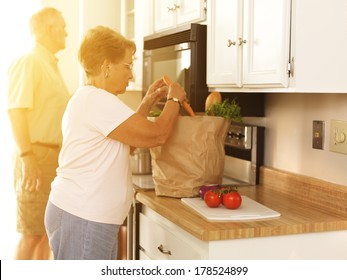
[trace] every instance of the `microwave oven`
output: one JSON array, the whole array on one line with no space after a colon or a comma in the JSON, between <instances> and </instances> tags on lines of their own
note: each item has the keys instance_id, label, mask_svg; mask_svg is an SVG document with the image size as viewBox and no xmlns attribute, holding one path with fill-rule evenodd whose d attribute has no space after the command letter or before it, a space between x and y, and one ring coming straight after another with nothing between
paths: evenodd
<instances>
[{"instance_id":1,"label":"microwave oven","mask_svg":"<svg viewBox=\"0 0 347 280\"><path fill-rule=\"evenodd\" d=\"M167 31L148 36L144 38L143 66L143 95L146 93L150 85L156 80L166 75L170 77L172 81L177 81L185 90L187 94L187 99L192 108L195 112L205 112L205 100L208 94L208 89L206 83L206 25L194 24L190 24ZM158 109L162 109L165 103L164 99L157 104ZM182 110L181 114L187 114Z\"/></svg>"}]
</instances>

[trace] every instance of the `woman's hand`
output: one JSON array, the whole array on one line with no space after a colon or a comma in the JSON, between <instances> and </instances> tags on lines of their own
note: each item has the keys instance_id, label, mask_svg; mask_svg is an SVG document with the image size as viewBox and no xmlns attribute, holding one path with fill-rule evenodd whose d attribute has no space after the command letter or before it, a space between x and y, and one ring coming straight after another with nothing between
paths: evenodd
<instances>
[{"instance_id":1,"label":"woman's hand","mask_svg":"<svg viewBox=\"0 0 347 280\"><path fill-rule=\"evenodd\" d=\"M148 113L151 108L151 103L156 101L156 102L165 97L172 98L178 98L181 102L186 99L186 93L183 87L177 83L172 83L169 87L164 83L163 79L159 79L151 85L141 103L135 115L134 114L121 124L116 127L108 136L110 138L116 140L134 147L139 147L148 148L162 145L167 140L173 129L179 114L179 107L172 102L166 103L162 112L158 118L154 121L147 120Z\"/></svg>"},{"instance_id":2,"label":"woman's hand","mask_svg":"<svg viewBox=\"0 0 347 280\"><path fill-rule=\"evenodd\" d=\"M168 88L164 82L163 79L158 79L150 86L144 98L148 99L152 106L153 105L157 103L162 99L166 97L168 93Z\"/></svg>"},{"instance_id":3,"label":"woman's hand","mask_svg":"<svg viewBox=\"0 0 347 280\"><path fill-rule=\"evenodd\" d=\"M179 84L175 82L171 84L169 88L168 95L167 97L170 98L176 97L175 98L179 99L182 105L183 100L186 100L186 93L183 87Z\"/></svg>"},{"instance_id":4,"label":"woman's hand","mask_svg":"<svg viewBox=\"0 0 347 280\"><path fill-rule=\"evenodd\" d=\"M136 112L141 115L145 117L147 117L152 107L156 104L162 99L166 97L168 93L168 88L165 84L162 79L158 79L150 86L146 94L142 100Z\"/></svg>"},{"instance_id":5,"label":"woman's hand","mask_svg":"<svg viewBox=\"0 0 347 280\"><path fill-rule=\"evenodd\" d=\"M162 99L166 97L174 97L178 98L181 102L186 99L186 93L181 85L175 82L173 83L169 86L165 83L163 79L158 79L160 80L155 81L149 88L144 98L145 100L145 97L150 104L151 102L151 107Z\"/></svg>"}]
</instances>

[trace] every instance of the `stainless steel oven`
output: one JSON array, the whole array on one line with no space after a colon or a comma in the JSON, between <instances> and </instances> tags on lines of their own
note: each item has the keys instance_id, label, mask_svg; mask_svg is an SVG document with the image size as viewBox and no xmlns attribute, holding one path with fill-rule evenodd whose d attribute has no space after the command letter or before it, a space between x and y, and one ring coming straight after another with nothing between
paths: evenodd
<instances>
[{"instance_id":1,"label":"stainless steel oven","mask_svg":"<svg viewBox=\"0 0 347 280\"><path fill-rule=\"evenodd\" d=\"M168 75L173 81L177 81L184 87L187 94L187 98L194 111L200 112L204 111L205 104L205 100L208 94L208 89L206 83L206 25L190 24L179 28L145 37L144 40L143 65L143 93L145 93L152 82L160 78L164 75ZM165 99L159 104L160 110L163 106Z\"/></svg>"},{"instance_id":2,"label":"stainless steel oven","mask_svg":"<svg viewBox=\"0 0 347 280\"><path fill-rule=\"evenodd\" d=\"M251 185L255 185L259 183L259 168L263 165L264 151L264 136L265 128L259 126L236 124L231 124L225 143L225 159L224 176L233 180L240 184Z\"/></svg>"}]
</instances>

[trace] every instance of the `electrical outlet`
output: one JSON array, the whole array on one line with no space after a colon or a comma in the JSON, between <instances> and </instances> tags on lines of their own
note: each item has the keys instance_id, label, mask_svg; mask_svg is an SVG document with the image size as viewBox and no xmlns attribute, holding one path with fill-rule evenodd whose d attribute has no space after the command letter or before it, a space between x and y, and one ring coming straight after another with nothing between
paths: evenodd
<instances>
[{"instance_id":1,"label":"electrical outlet","mask_svg":"<svg viewBox=\"0 0 347 280\"><path fill-rule=\"evenodd\" d=\"M312 141L312 148L317 149L323 149L324 143L324 123L326 122L322 121L314 120L313 122Z\"/></svg>"},{"instance_id":2,"label":"electrical outlet","mask_svg":"<svg viewBox=\"0 0 347 280\"><path fill-rule=\"evenodd\" d=\"M331 120L330 125L330 146L329 144L330 151L338 153L347 154L347 121L333 120Z\"/></svg>"}]
</instances>

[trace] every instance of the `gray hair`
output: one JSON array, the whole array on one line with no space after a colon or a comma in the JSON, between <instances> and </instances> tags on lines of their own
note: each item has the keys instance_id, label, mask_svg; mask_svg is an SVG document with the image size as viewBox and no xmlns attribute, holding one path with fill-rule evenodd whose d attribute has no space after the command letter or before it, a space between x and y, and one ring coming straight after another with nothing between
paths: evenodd
<instances>
[{"instance_id":1,"label":"gray hair","mask_svg":"<svg viewBox=\"0 0 347 280\"><path fill-rule=\"evenodd\" d=\"M55 25L57 18L62 16L60 11L54 8L50 7L47 7L40 10L31 16L29 24L30 24L30 29L33 36L37 39L42 38L40 37L46 36L46 33L47 27Z\"/></svg>"},{"instance_id":2,"label":"gray hair","mask_svg":"<svg viewBox=\"0 0 347 280\"><path fill-rule=\"evenodd\" d=\"M97 27L88 30L85 35L80 47L78 55L79 60L84 69L87 76L88 77L97 75L101 70L101 66L105 59L107 59L114 63L117 63L123 59L125 55L125 50L127 49L131 50L133 54L136 52L136 46L134 42L127 39L123 36L114 30L108 27L102 26L95 26Z\"/></svg>"}]
</instances>

